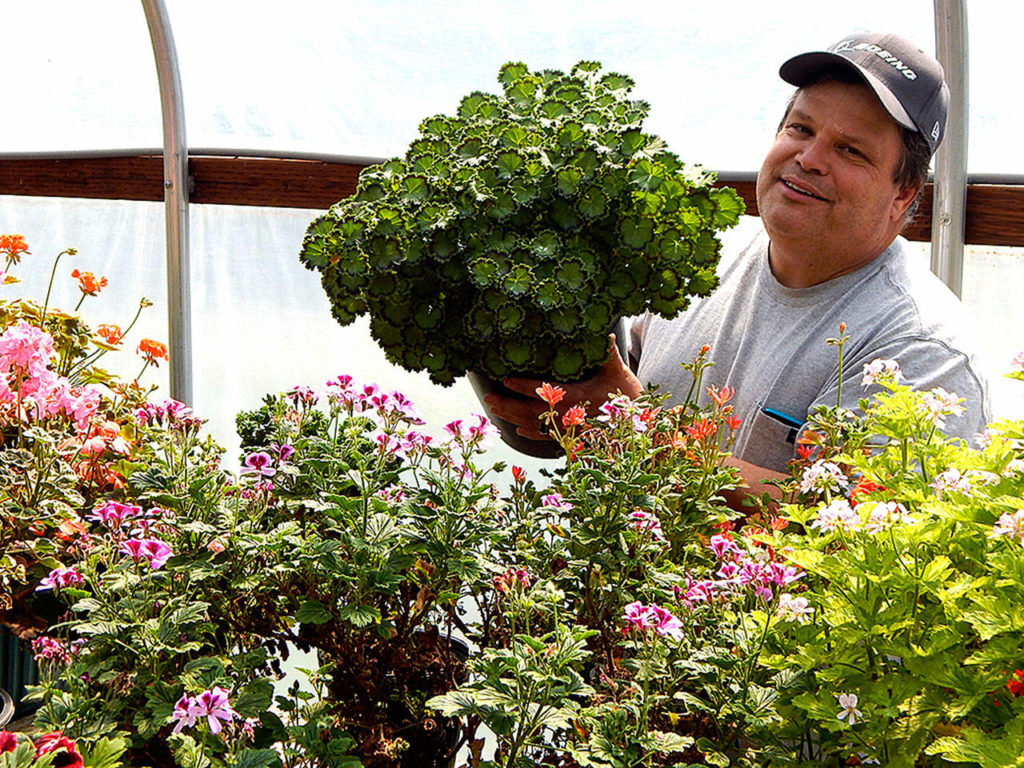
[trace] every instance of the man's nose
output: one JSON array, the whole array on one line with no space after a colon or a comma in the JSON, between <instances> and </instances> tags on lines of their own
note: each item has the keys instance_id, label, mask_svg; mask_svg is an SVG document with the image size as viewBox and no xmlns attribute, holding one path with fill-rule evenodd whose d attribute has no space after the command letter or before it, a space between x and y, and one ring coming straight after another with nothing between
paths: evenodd
<instances>
[{"instance_id":1,"label":"man's nose","mask_svg":"<svg viewBox=\"0 0 1024 768\"><path fill-rule=\"evenodd\" d=\"M796 160L804 171L817 173L827 173L828 146L826 141L819 137L816 137L804 143L797 155Z\"/></svg>"}]
</instances>

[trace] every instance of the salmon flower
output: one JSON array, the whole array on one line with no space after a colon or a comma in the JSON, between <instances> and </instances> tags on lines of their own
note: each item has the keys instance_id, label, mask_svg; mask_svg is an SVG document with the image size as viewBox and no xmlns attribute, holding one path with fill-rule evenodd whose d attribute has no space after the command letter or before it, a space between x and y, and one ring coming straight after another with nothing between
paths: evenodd
<instances>
[{"instance_id":1,"label":"salmon flower","mask_svg":"<svg viewBox=\"0 0 1024 768\"><path fill-rule=\"evenodd\" d=\"M559 402L565 397L565 390L549 383L545 382L535 390L538 396L553 408Z\"/></svg>"},{"instance_id":2,"label":"salmon flower","mask_svg":"<svg viewBox=\"0 0 1024 768\"><path fill-rule=\"evenodd\" d=\"M97 296L102 288L106 287L108 282L106 277L100 277L98 280L92 272L82 271L75 269L71 274L72 277L77 279L79 283L79 287L83 294L91 296Z\"/></svg>"},{"instance_id":3,"label":"salmon flower","mask_svg":"<svg viewBox=\"0 0 1024 768\"><path fill-rule=\"evenodd\" d=\"M582 425L585 421L586 414L585 409L581 406L577 405L572 407L566 411L562 418L563 427L569 427Z\"/></svg>"},{"instance_id":4,"label":"salmon flower","mask_svg":"<svg viewBox=\"0 0 1024 768\"><path fill-rule=\"evenodd\" d=\"M716 405L720 408L726 403L733 398L735 391L733 387L724 386L718 389L710 386L707 389L707 393Z\"/></svg>"},{"instance_id":5,"label":"salmon flower","mask_svg":"<svg viewBox=\"0 0 1024 768\"><path fill-rule=\"evenodd\" d=\"M165 344L151 339L146 338L141 340L136 350L147 362L157 366L159 359L169 360L168 350Z\"/></svg>"}]
</instances>

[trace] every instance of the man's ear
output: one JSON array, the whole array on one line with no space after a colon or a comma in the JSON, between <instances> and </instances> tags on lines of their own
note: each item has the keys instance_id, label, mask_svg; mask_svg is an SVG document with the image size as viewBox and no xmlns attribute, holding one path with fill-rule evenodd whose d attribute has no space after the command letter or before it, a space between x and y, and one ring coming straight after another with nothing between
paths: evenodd
<instances>
[{"instance_id":1,"label":"man's ear","mask_svg":"<svg viewBox=\"0 0 1024 768\"><path fill-rule=\"evenodd\" d=\"M921 191L924 185L921 183L900 187L893 202L894 209L894 213L897 219L901 219L905 216L906 212L917 198Z\"/></svg>"}]
</instances>

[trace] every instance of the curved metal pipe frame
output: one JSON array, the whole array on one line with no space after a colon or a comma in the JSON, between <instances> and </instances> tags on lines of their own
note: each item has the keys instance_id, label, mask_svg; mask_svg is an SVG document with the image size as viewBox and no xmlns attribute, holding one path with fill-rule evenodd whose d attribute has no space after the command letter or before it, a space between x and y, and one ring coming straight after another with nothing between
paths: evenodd
<instances>
[{"instance_id":1,"label":"curved metal pipe frame","mask_svg":"<svg viewBox=\"0 0 1024 768\"><path fill-rule=\"evenodd\" d=\"M171 398L192 405L192 363L188 209L189 203L188 174L188 152L185 131L184 107L176 51L169 18L163 0L141 0L149 28L157 68L163 124L163 153L168 305L169 388Z\"/></svg>"}]
</instances>

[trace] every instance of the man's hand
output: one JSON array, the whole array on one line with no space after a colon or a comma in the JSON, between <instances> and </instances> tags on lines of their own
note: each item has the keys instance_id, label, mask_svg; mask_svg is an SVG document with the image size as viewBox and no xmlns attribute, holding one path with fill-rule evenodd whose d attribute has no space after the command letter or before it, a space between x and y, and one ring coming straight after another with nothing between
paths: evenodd
<instances>
[{"instance_id":1,"label":"man's hand","mask_svg":"<svg viewBox=\"0 0 1024 768\"><path fill-rule=\"evenodd\" d=\"M621 358L615 340L615 335L611 333L609 358L592 378L576 383L558 384L566 393L564 398L555 408L560 415L574 405L586 405L588 417L596 415L600 407L607 401L609 394L620 392L632 398L639 396L643 390L641 383ZM515 425L517 433L526 438L536 440L550 439L542 429L541 415L549 410L548 406L537 394L535 390L543 384L542 380L519 378L505 378L502 383L509 389L525 397L504 397L495 393L488 393L484 398L484 402L493 415Z\"/></svg>"}]
</instances>

